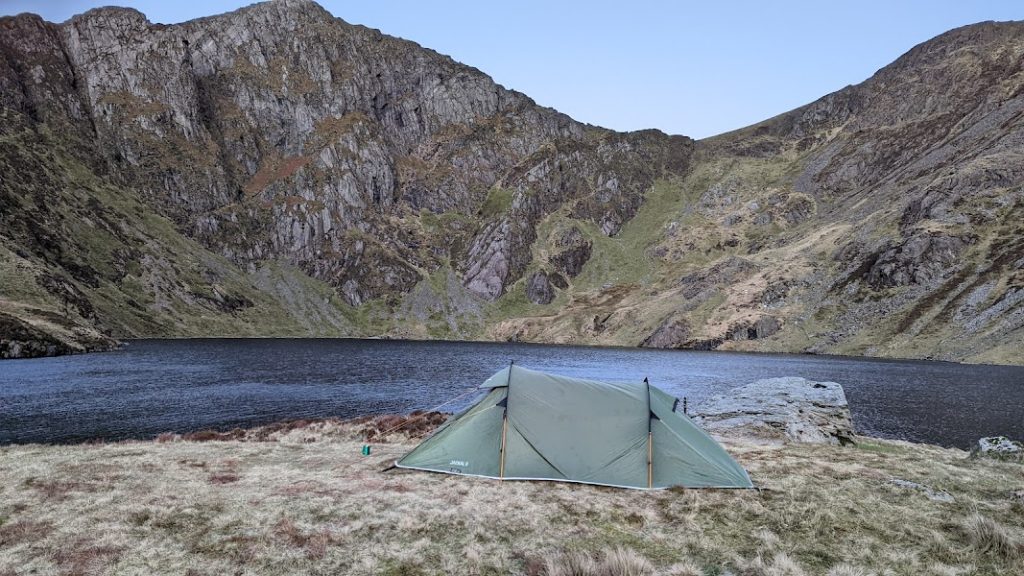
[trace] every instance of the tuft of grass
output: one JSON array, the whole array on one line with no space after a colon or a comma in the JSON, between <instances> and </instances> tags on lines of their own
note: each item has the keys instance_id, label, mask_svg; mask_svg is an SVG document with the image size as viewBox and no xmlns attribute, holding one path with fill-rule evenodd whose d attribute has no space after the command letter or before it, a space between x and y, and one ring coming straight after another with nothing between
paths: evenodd
<instances>
[{"instance_id":1,"label":"tuft of grass","mask_svg":"<svg viewBox=\"0 0 1024 576\"><path fill-rule=\"evenodd\" d=\"M841 564L833 567L828 571L827 576L873 576L873 574L863 569L857 567L853 567L845 564Z\"/></svg>"},{"instance_id":2,"label":"tuft of grass","mask_svg":"<svg viewBox=\"0 0 1024 576\"><path fill-rule=\"evenodd\" d=\"M1011 534L1008 529L990 518L977 513L966 520L963 525L963 531L969 544L977 551L984 554L991 554L1006 559L1019 559L1024 553L1024 545Z\"/></svg>"},{"instance_id":3,"label":"tuft of grass","mask_svg":"<svg viewBox=\"0 0 1024 576\"><path fill-rule=\"evenodd\" d=\"M802 569L800 565L791 558L785 552L778 552L769 559L765 560L763 556L759 555L751 561L743 563L742 572L750 576L805 576L807 573Z\"/></svg>"},{"instance_id":4,"label":"tuft of grass","mask_svg":"<svg viewBox=\"0 0 1024 576\"><path fill-rule=\"evenodd\" d=\"M544 567L541 576L596 576L598 573L598 563L590 554L579 551L567 551L547 558L544 563Z\"/></svg>"},{"instance_id":5,"label":"tuft of grass","mask_svg":"<svg viewBox=\"0 0 1024 576\"><path fill-rule=\"evenodd\" d=\"M558 553L547 557L541 562L532 562L533 573L539 576L648 576L654 573L655 569L651 562L631 549L617 547L605 553L595 555L579 550L571 550Z\"/></svg>"},{"instance_id":6,"label":"tuft of grass","mask_svg":"<svg viewBox=\"0 0 1024 576\"><path fill-rule=\"evenodd\" d=\"M900 452L900 448L894 444L886 443L879 443L866 440L857 442L855 445L858 449L883 454L892 454Z\"/></svg>"},{"instance_id":7,"label":"tuft of grass","mask_svg":"<svg viewBox=\"0 0 1024 576\"><path fill-rule=\"evenodd\" d=\"M632 550L623 548L617 548L607 553L601 563L601 570L600 574L604 576L645 576L654 573L654 566L645 558Z\"/></svg>"},{"instance_id":8,"label":"tuft of grass","mask_svg":"<svg viewBox=\"0 0 1024 576\"><path fill-rule=\"evenodd\" d=\"M210 475L209 480L210 484L229 484L238 482L240 478L238 474L231 472L219 472Z\"/></svg>"},{"instance_id":9,"label":"tuft of grass","mask_svg":"<svg viewBox=\"0 0 1024 576\"><path fill-rule=\"evenodd\" d=\"M5 521L0 527L0 548L12 547L19 544L39 541L44 539L53 532L54 528L53 524L48 521L23 519L11 522Z\"/></svg>"},{"instance_id":10,"label":"tuft of grass","mask_svg":"<svg viewBox=\"0 0 1024 576\"><path fill-rule=\"evenodd\" d=\"M123 552L123 547L107 544L100 544L83 537L71 540L52 552L52 558L63 574L76 575L96 574L102 572L104 567L113 565Z\"/></svg>"},{"instance_id":11,"label":"tuft of grass","mask_svg":"<svg viewBox=\"0 0 1024 576\"><path fill-rule=\"evenodd\" d=\"M401 561L397 562L387 562L379 571L380 576L425 576L429 573L419 564L414 561Z\"/></svg>"},{"instance_id":12,"label":"tuft of grass","mask_svg":"<svg viewBox=\"0 0 1024 576\"><path fill-rule=\"evenodd\" d=\"M706 571L697 564L691 560L687 559L676 563L668 567L660 573L664 574L666 576L707 576L709 571Z\"/></svg>"}]
</instances>

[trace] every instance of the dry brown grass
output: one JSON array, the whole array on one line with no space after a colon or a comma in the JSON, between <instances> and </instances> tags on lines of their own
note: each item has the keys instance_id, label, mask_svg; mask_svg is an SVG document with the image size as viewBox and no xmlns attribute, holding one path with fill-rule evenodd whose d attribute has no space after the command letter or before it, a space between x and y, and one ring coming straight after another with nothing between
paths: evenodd
<instances>
[{"instance_id":1,"label":"dry brown grass","mask_svg":"<svg viewBox=\"0 0 1024 576\"><path fill-rule=\"evenodd\" d=\"M359 454L368 421L356 424L328 421L247 431L238 439L191 442L175 437L163 441L69 446L13 446L0 448L0 574L318 574L579 574L867 576L925 574L1024 574L1024 521L1013 491L1024 489L1024 465L971 459L962 451L870 440L856 447L728 445L765 492L678 490L647 492L554 483L504 482L398 470L380 472L414 443L396 434L366 457ZM892 484L897 477L952 494L953 502L931 501L924 492Z\"/></svg>"},{"instance_id":2,"label":"dry brown grass","mask_svg":"<svg viewBox=\"0 0 1024 576\"><path fill-rule=\"evenodd\" d=\"M1024 546L1008 528L981 514L974 514L964 523L963 527L967 540L974 549L983 554L990 554L1009 559L1018 559L1024 551Z\"/></svg>"},{"instance_id":3,"label":"dry brown grass","mask_svg":"<svg viewBox=\"0 0 1024 576\"><path fill-rule=\"evenodd\" d=\"M326 555L328 547L335 540L334 536L329 530L321 529L311 532L301 530L291 519L283 518L274 526L274 534L292 547L302 549L309 558L317 559L322 558Z\"/></svg>"},{"instance_id":4,"label":"dry brown grass","mask_svg":"<svg viewBox=\"0 0 1024 576\"><path fill-rule=\"evenodd\" d=\"M65 543L53 551L52 558L63 576L82 576L103 573L107 567L113 564L122 552L122 547L110 545L95 545L88 538L78 537Z\"/></svg>"},{"instance_id":5,"label":"dry brown grass","mask_svg":"<svg viewBox=\"0 0 1024 576\"><path fill-rule=\"evenodd\" d=\"M53 527L52 523L48 522L28 520L18 520L16 521L9 521L0 525L0 548L11 546L43 539L53 531Z\"/></svg>"},{"instance_id":6,"label":"dry brown grass","mask_svg":"<svg viewBox=\"0 0 1024 576\"><path fill-rule=\"evenodd\" d=\"M218 472L210 475L209 480L211 484L228 484L236 482L239 480L239 476L232 472Z\"/></svg>"},{"instance_id":7,"label":"dry brown grass","mask_svg":"<svg viewBox=\"0 0 1024 576\"><path fill-rule=\"evenodd\" d=\"M194 442L226 441L230 440L253 441L267 441L277 436L306 428L314 423L308 420L300 419L282 421L250 429L236 428L226 431L220 431L207 429L183 434L163 433L156 437L156 441L161 443L179 440ZM335 420L320 420L317 425L332 424L339 424Z\"/></svg>"},{"instance_id":8,"label":"dry brown grass","mask_svg":"<svg viewBox=\"0 0 1024 576\"><path fill-rule=\"evenodd\" d=\"M544 563L542 572L540 572L541 576L596 576L598 573L598 563L591 555L580 551L574 551L558 554L560 555L549 557Z\"/></svg>"},{"instance_id":9,"label":"dry brown grass","mask_svg":"<svg viewBox=\"0 0 1024 576\"><path fill-rule=\"evenodd\" d=\"M579 550L563 551L544 558L529 558L525 564L525 573L529 576L648 576L654 574L655 568L646 558L629 549L616 548L605 553L594 554Z\"/></svg>"},{"instance_id":10,"label":"dry brown grass","mask_svg":"<svg viewBox=\"0 0 1024 576\"><path fill-rule=\"evenodd\" d=\"M414 411L407 415L390 414L386 415L367 417L354 420L353 423L358 425L358 432L360 436L369 441L389 441L394 435L402 439L417 439L426 437L448 418L448 414L437 412Z\"/></svg>"},{"instance_id":11,"label":"dry brown grass","mask_svg":"<svg viewBox=\"0 0 1024 576\"><path fill-rule=\"evenodd\" d=\"M202 430L182 435L182 439L186 441L193 442L223 441L232 440L242 440L245 436L245 429L237 428L232 430L223 432L214 430ZM165 433L158 437L157 441L168 441ZM161 440L161 436L166 439Z\"/></svg>"},{"instance_id":12,"label":"dry brown grass","mask_svg":"<svg viewBox=\"0 0 1024 576\"><path fill-rule=\"evenodd\" d=\"M73 479L42 479L35 477L30 477L22 481L25 487L33 489L47 499L54 500L63 500L69 498L73 492L77 491L82 492L91 491L92 488L86 483Z\"/></svg>"}]
</instances>

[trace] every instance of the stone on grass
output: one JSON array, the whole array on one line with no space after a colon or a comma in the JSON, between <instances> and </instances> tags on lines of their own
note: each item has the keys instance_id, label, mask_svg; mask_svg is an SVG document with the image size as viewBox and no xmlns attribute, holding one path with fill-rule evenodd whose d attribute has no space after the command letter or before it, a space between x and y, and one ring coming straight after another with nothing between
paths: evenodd
<instances>
[{"instance_id":1,"label":"stone on grass","mask_svg":"<svg viewBox=\"0 0 1024 576\"><path fill-rule=\"evenodd\" d=\"M1024 461L1024 445L1019 441L1012 440L1004 436L993 436L979 439L976 445L971 449L971 457L985 457L1003 460Z\"/></svg>"},{"instance_id":2,"label":"stone on grass","mask_svg":"<svg viewBox=\"0 0 1024 576\"><path fill-rule=\"evenodd\" d=\"M919 483L898 478L892 478L889 483L902 488L916 490L924 494L929 500L946 503L950 503L954 502L953 496L947 492L941 490L937 490Z\"/></svg>"}]
</instances>

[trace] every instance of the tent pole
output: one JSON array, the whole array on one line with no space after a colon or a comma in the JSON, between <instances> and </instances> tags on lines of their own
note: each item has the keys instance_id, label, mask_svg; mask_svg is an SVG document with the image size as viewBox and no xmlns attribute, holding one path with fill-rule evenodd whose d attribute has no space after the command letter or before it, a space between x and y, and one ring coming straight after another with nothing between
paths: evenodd
<instances>
[{"instance_id":1,"label":"tent pole","mask_svg":"<svg viewBox=\"0 0 1024 576\"><path fill-rule=\"evenodd\" d=\"M648 437L648 471L647 469L648 477L648 489L652 489L653 485L652 448L652 434L653 433L649 432Z\"/></svg>"},{"instance_id":2,"label":"tent pole","mask_svg":"<svg viewBox=\"0 0 1024 576\"><path fill-rule=\"evenodd\" d=\"M650 388L649 379L645 377L644 383L646 384L648 413L647 417L648 421L647 464L647 488L650 489L653 487L653 451L652 436L651 421L652 413L650 405Z\"/></svg>"},{"instance_id":3,"label":"tent pole","mask_svg":"<svg viewBox=\"0 0 1024 576\"><path fill-rule=\"evenodd\" d=\"M499 470L499 478L504 479L505 458L506 444L507 420L507 412L503 419L501 443L500 465Z\"/></svg>"},{"instance_id":4,"label":"tent pole","mask_svg":"<svg viewBox=\"0 0 1024 576\"><path fill-rule=\"evenodd\" d=\"M506 386L506 402L503 417L502 433L501 440L499 474L499 479L503 480L504 476L506 447L506 441L508 418L508 403L510 387L512 368L514 364L514 359L510 363Z\"/></svg>"}]
</instances>

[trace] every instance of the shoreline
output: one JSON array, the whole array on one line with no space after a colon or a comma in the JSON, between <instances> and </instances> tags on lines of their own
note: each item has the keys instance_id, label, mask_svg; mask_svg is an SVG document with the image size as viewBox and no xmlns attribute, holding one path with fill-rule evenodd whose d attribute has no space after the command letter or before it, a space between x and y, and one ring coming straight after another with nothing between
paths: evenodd
<instances>
[{"instance_id":1,"label":"shoreline","mask_svg":"<svg viewBox=\"0 0 1024 576\"><path fill-rule=\"evenodd\" d=\"M107 348L97 348L81 350L70 350L58 353L32 356L0 357L0 362L7 360L33 360L90 354L99 354L122 351L136 342L164 341L169 342L200 341L298 341L302 340L323 341L381 341L416 344L424 343L501 345L508 344L529 346L619 350L633 350L657 352L711 353L730 355L784 356L802 356L854 361L860 360L884 362L923 362L973 366L1014 367L1024 366L1024 356L1018 364L1009 363L1003 364L942 359L928 357L855 355L822 353L799 350L786 352L782 351L717 349L709 350L697 348L659 348L653 347L576 343L552 343L525 341L471 339L467 340L395 338L384 336L352 336L328 337L306 336L204 336L200 337L182 336L166 336L147 338L114 338L114 344Z\"/></svg>"},{"instance_id":2,"label":"shoreline","mask_svg":"<svg viewBox=\"0 0 1024 576\"><path fill-rule=\"evenodd\" d=\"M348 427L359 426L373 426L376 421L390 422L389 426L397 424L399 420L409 420L420 415L426 415L436 422L438 417L450 418L454 412L444 412L416 410L407 413L392 413L370 414L348 418L335 417L282 419L249 426L208 427L182 431L166 431L145 437L109 439L93 438L64 442L16 442L0 444L0 450L13 447L57 447L70 448L86 446L123 445L162 443L171 441L192 442L263 442L282 432L328 426ZM854 438L856 442L883 442L943 450L954 450L969 454L970 450L965 448L894 438L888 438L855 432ZM361 440L367 443L393 444L394 439L405 440L425 438L432 430L413 436L403 434L401 427L393 436L392 441L366 437ZM739 441L753 441L754 439L728 434L723 435L709 432L718 441L727 443ZM772 442L761 442L767 445Z\"/></svg>"}]
</instances>

